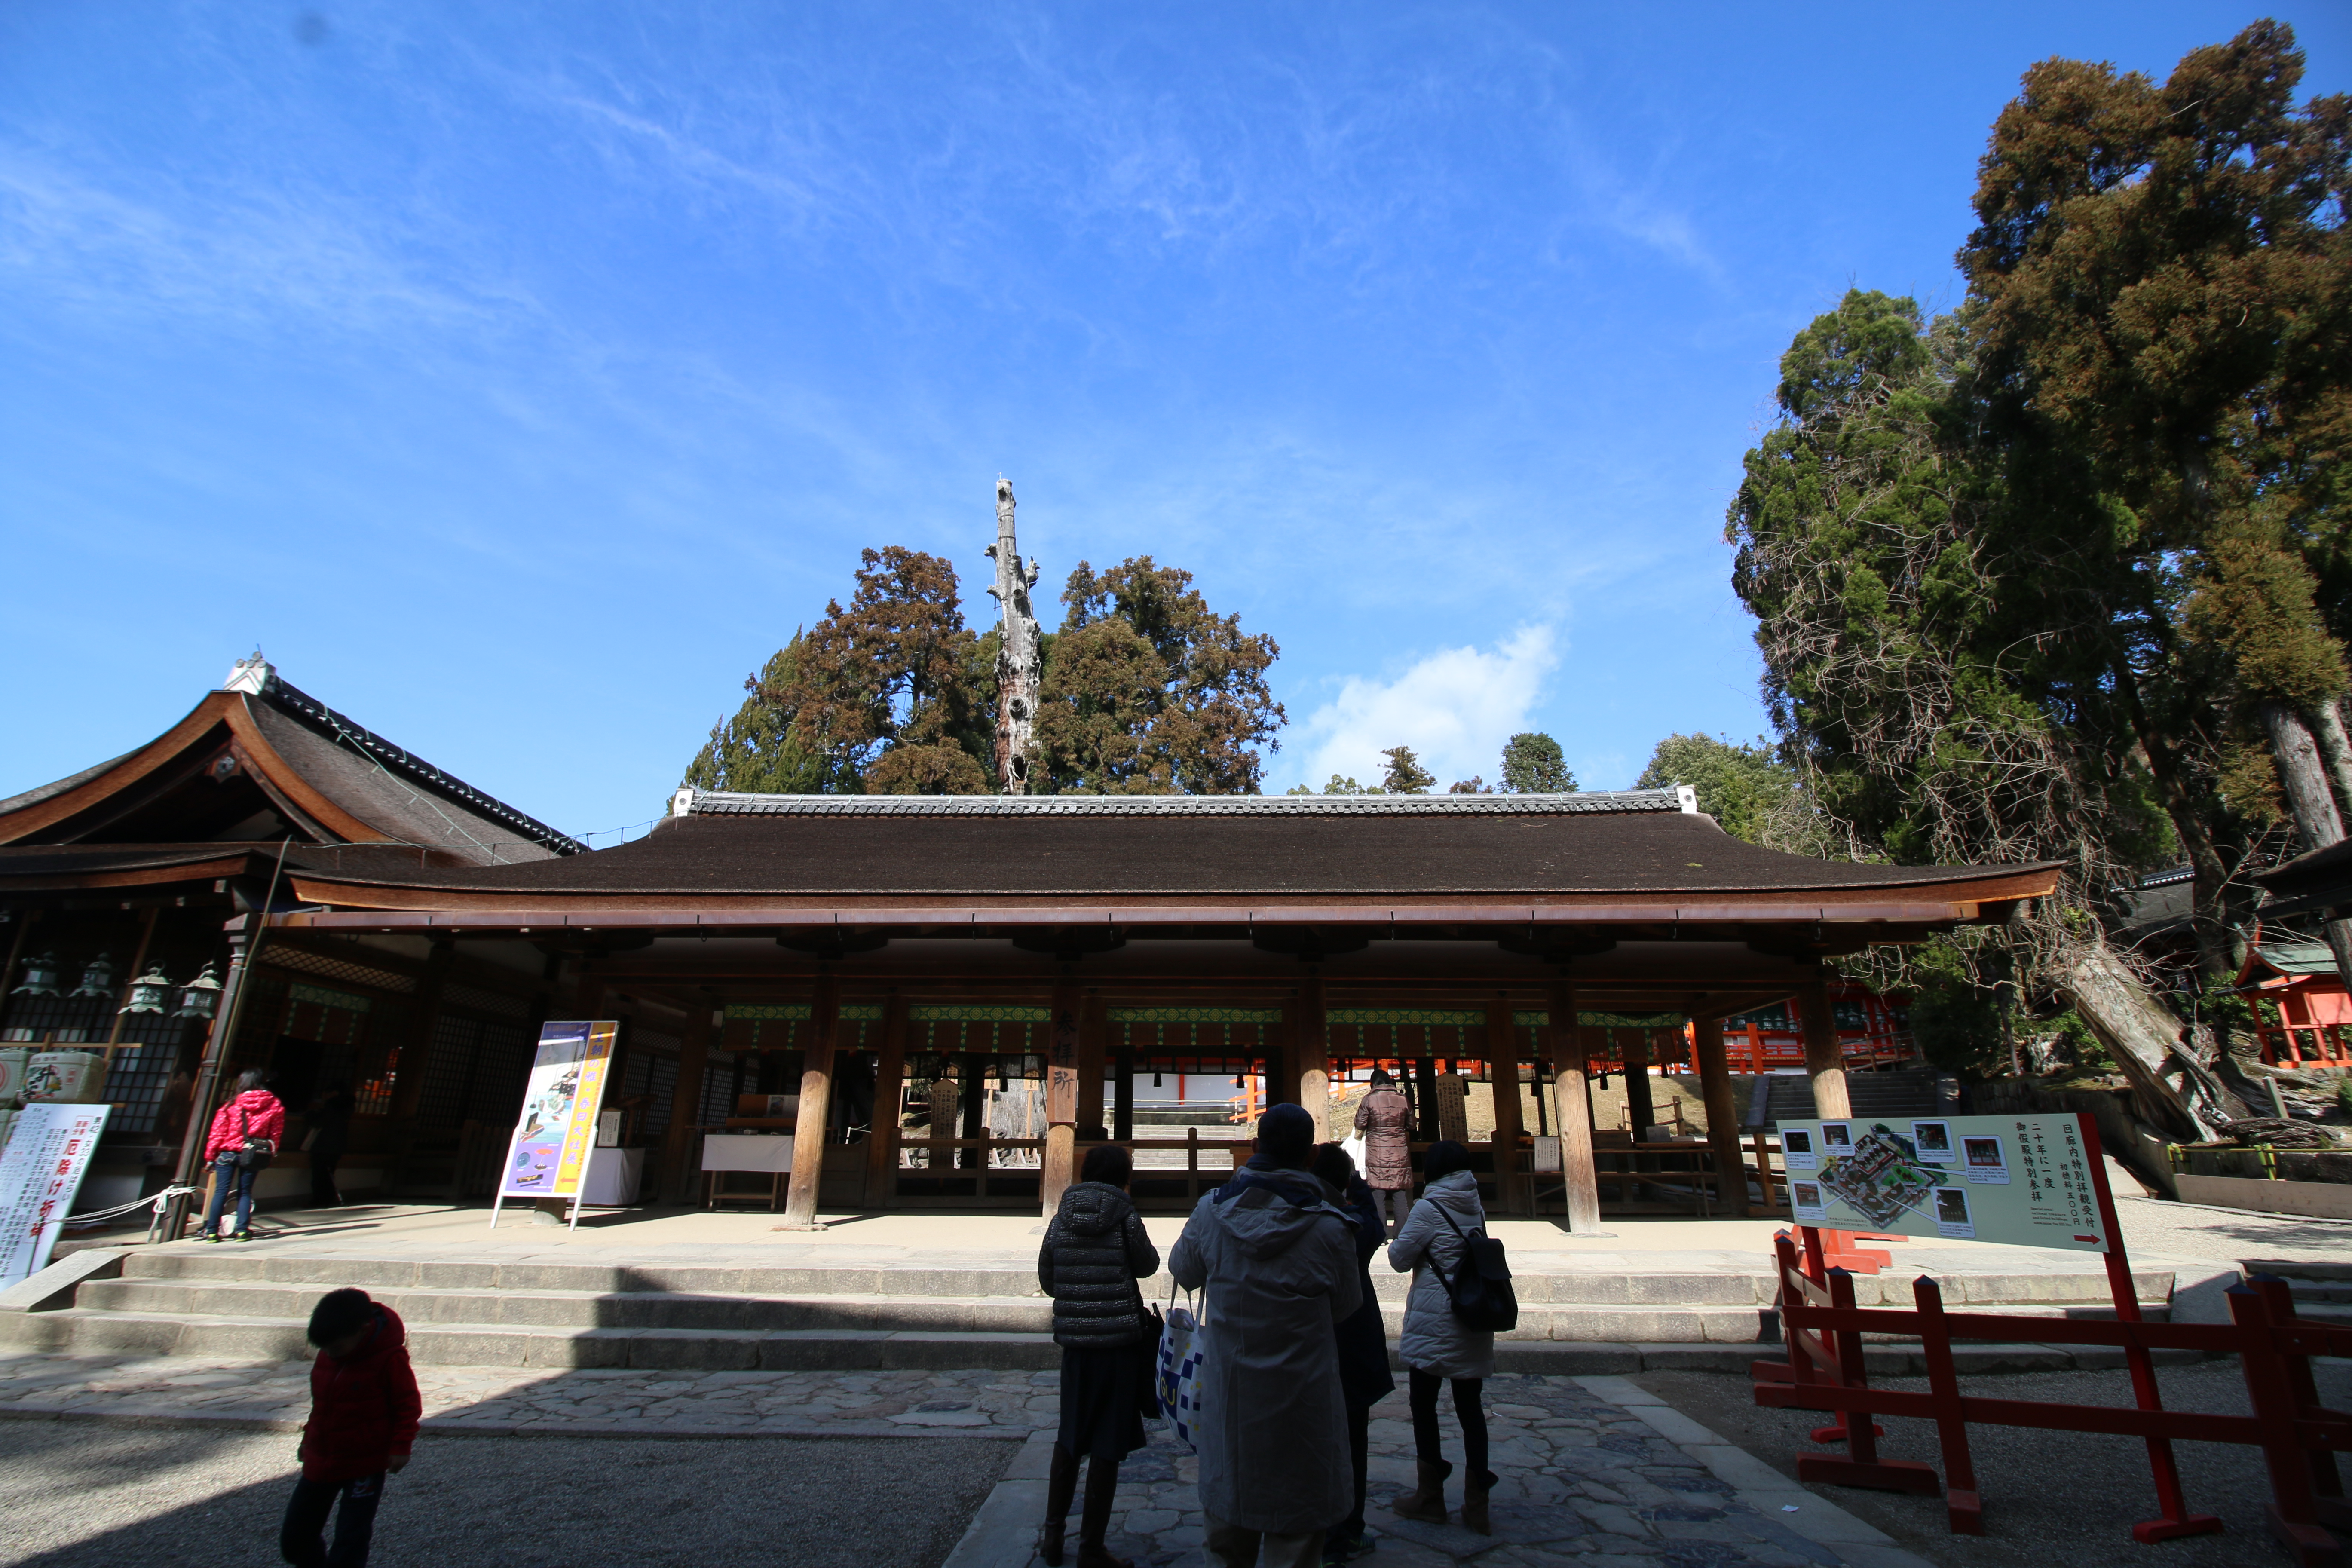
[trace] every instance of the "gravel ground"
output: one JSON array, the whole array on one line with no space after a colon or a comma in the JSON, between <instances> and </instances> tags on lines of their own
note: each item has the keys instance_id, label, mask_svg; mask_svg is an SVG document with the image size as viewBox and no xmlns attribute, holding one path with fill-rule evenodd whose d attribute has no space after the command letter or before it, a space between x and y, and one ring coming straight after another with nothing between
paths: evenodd
<instances>
[{"instance_id":1,"label":"gravel ground","mask_svg":"<svg viewBox=\"0 0 2352 1568\"><path fill-rule=\"evenodd\" d=\"M2117 1194L2117 1204L2126 1242L2136 1264L2144 1258L2198 1258L2230 1263L2250 1260L2304 1260L2352 1261L2352 1221L2280 1215L2201 1206Z\"/></svg>"},{"instance_id":2,"label":"gravel ground","mask_svg":"<svg viewBox=\"0 0 2352 1568\"><path fill-rule=\"evenodd\" d=\"M959 1438L665 1439L437 1438L420 1445L415 1463L387 1483L370 1562L377 1568L437 1568L499 1562L561 1563L569 1568L705 1568L782 1563L813 1568L937 1568L1014 1455L1018 1444ZM292 1436L78 1422L0 1422L0 1563L57 1568L137 1563L145 1568L219 1568L278 1563L278 1531L295 1474Z\"/></svg>"},{"instance_id":3,"label":"gravel ground","mask_svg":"<svg viewBox=\"0 0 2352 1568\"><path fill-rule=\"evenodd\" d=\"M2145 1548L2129 1538L2130 1525L2157 1514L2145 1444L2135 1438L1972 1425L1969 1429L1989 1534L1975 1538L1948 1533L1942 1500L1834 1486L1811 1488L1943 1568L2234 1568L2288 1561L2272 1542L2262 1511L2269 1495L2265 1468L2252 1446L2180 1442L2175 1447L2189 1509L2222 1518L2225 1532ZM1696 1373L1651 1373L1627 1378L1792 1479L1799 1451L1824 1452L1807 1436L1827 1414L1756 1406L1746 1378ZM1963 1391L2003 1398L2127 1406L2133 1402L2127 1373L2117 1371L2014 1374L1963 1381ZM2166 1407L2242 1415L2251 1413L2235 1363L2206 1363L2158 1369ZM1943 1466L1932 1422L1884 1416L1881 1457ZM2321 1398L2336 1409L2352 1394L2352 1366L2315 1363ZM1891 1389L1926 1389L1924 1378L1873 1380Z\"/></svg>"}]
</instances>

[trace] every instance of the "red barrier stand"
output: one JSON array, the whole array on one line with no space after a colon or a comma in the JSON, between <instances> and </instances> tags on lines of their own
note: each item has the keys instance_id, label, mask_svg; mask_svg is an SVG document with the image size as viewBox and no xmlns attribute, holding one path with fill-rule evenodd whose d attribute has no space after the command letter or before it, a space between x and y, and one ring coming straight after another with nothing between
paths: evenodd
<instances>
[{"instance_id":1,"label":"red barrier stand","mask_svg":"<svg viewBox=\"0 0 2352 1568\"><path fill-rule=\"evenodd\" d=\"M2139 1436L2147 1445L2159 1516L2134 1526L2134 1537L2145 1543L2220 1531L2220 1520L2188 1509L2170 1444L2175 1438L2245 1444L2263 1447L2272 1483L2268 1523L2300 1568L2345 1568L2346 1556L2329 1529L2352 1531L2352 1519L2334 1455L2352 1448L2352 1415L2321 1407L2307 1361L2314 1354L2352 1356L2352 1329L2299 1321L2284 1282L2262 1278L2229 1292L2232 1321L2226 1325L2150 1323L2141 1319L2090 1118L2080 1129L2090 1155L2117 1315L2114 1322L1946 1312L1937 1283L1924 1276L1915 1281L1913 1310L1855 1307L1851 1271L1824 1265L1825 1247L1808 1227L1803 1258L1785 1232L1774 1239L1780 1278L1780 1319L1788 1362L1754 1363L1755 1398L1763 1406L1834 1411L1840 1424L1816 1432L1816 1441L1843 1443L1845 1453L1800 1455L1801 1479L1945 1496L1948 1526L1955 1533L1983 1533L1983 1506L1973 1468L1968 1428L1973 1423ZM1979 1397L1962 1394L1952 1348L1955 1342L2105 1345L2123 1350L2135 1392L2132 1408ZM2166 1411L2158 1396L2151 1352L2170 1347L2240 1358L2253 1416ZM1865 1334L1916 1336L1922 1345L1930 1388L1924 1394L1872 1388L1864 1371L1863 1342ZM1874 1415L1913 1415L1936 1422L1944 1474L1923 1463L1881 1459Z\"/></svg>"}]
</instances>

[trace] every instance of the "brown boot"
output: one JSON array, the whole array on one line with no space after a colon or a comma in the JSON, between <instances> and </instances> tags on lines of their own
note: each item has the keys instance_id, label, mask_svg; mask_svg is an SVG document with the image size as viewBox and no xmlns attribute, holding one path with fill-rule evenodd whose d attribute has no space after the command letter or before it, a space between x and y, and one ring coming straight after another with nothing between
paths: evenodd
<instances>
[{"instance_id":1,"label":"brown boot","mask_svg":"<svg viewBox=\"0 0 2352 1568\"><path fill-rule=\"evenodd\" d=\"M1454 1468L1444 1460L1417 1460L1418 1487L1414 1491L1398 1496L1391 1504L1391 1512L1398 1518L1441 1524L1447 1522L1447 1511L1444 1495L1444 1483Z\"/></svg>"},{"instance_id":2,"label":"brown boot","mask_svg":"<svg viewBox=\"0 0 2352 1568\"><path fill-rule=\"evenodd\" d=\"M1465 1500L1461 1513L1461 1522L1465 1528L1483 1535L1492 1535L1488 1501L1489 1492L1498 1479L1492 1471L1471 1471L1465 1478Z\"/></svg>"}]
</instances>

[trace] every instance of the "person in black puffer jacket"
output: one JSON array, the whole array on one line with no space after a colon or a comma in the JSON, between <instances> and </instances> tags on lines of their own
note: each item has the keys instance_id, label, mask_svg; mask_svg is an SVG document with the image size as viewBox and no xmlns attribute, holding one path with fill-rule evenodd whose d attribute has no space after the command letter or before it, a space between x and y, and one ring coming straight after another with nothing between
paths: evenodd
<instances>
[{"instance_id":1,"label":"person in black puffer jacket","mask_svg":"<svg viewBox=\"0 0 2352 1568\"><path fill-rule=\"evenodd\" d=\"M1047 1515L1038 1545L1043 1561L1058 1568L1081 1458L1089 1459L1078 1568L1133 1568L1108 1553L1104 1544L1120 1461L1146 1441L1139 1409L1145 1369L1137 1350L1146 1326L1137 1280L1156 1273L1160 1259L1127 1191L1132 1158L1125 1147L1106 1143L1088 1151L1077 1182L1066 1190L1041 1247L1038 1268L1041 1289L1053 1299L1055 1340L1063 1348L1059 1428L1050 1472Z\"/></svg>"}]
</instances>

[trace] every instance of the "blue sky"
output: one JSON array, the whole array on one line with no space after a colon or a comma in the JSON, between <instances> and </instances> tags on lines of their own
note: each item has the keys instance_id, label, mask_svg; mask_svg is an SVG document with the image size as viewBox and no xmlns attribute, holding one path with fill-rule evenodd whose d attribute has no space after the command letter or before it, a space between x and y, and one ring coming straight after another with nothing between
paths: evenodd
<instances>
[{"instance_id":1,"label":"blue sky","mask_svg":"<svg viewBox=\"0 0 2352 1568\"><path fill-rule=\"evenodd\" d=\"M1376 771L1379 747L1414 743L1444 781L1483 771L1516 729L1555 733L1587 788L1626 785L1664 733L1761 730L1748 622L1729 593L1721 516L1791 333L1853 283L1949 305L1984 132L2032 60L2063 53L2153 72L2268 13L2295 24L2318 91L2348 85L2352 17L2340 5L1981 5L1967 7L1208 5L1168 7L177 5L20 0L0 10L0 485L8 576L1 795L85 766L156 734L257 643L292 682L483 788L599 843L650 816L750 670L847 586L859 547L898 542L953 558L980 619L996 476L1015 481L1024 544L1055 584L1075 562L1152 553L1283 646L1275 682L1292 719L1268 784Z\"/></svg>"}]
</instances>

